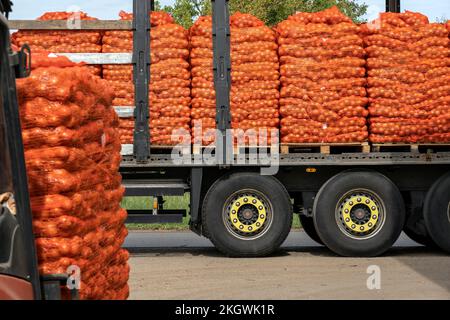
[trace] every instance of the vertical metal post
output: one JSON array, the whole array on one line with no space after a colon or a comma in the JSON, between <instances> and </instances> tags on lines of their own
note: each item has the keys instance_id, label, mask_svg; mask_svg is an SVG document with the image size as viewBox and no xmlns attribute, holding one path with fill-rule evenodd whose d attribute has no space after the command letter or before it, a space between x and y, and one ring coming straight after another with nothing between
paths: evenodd
<instances>
[{"instance_id":1,"label":"vertical metal post","mask_svg":"<svg viewBox=\"0 0 450 320\"><path fill-rule=\"evenodd\" d=\"M216 141L216 151L220 164L228 164L227 155L232 155L232 141L230 137L226 137L230 135L231 122L230 103L231 73L230 20L228 0L212 0L213 26L213 42L214 60L213 64L214 80L216 95L216 126L217 130Z\"/></svg>"},{"instance_id":2,"label":"vertical metal post","mask_svg":"<svg viewBox=\"0 0 450 320\"><path fill-rule=\"evenodd\" d=\"M386 0L386 12L400 13L401 11L401 7L400 0Z\"/></svg>"},{"instance_id":3,"label":"vertical metal post","mask_svg":"<svg viewBox=\"0 0 450 320\"><path fill-rule=\"evenodd\" d=\"M137 162L147 162L150 156L150 138L149 122L150 118L149 109L149 94L150 72L150 23L149 14L151 10L151 0L133 0L133 28L134 32L133 49L133 60L134 72L133 72L135 91L135 117L134 140L134 156Z\"/></svg>"},{"instance_id":4,"label":"vertical metal post","mask_svg":"<svg viewBox=\"0 0 450 320\"><path fill-rule=\"evenodd\" d=\"M203 168L191 168L191 178L190 185L191 183L190 204L190 229L201 236L201 223L199 223L200 217L199 219L200 212L202 187L203 173Z\"/></svg>"}]
</instances>

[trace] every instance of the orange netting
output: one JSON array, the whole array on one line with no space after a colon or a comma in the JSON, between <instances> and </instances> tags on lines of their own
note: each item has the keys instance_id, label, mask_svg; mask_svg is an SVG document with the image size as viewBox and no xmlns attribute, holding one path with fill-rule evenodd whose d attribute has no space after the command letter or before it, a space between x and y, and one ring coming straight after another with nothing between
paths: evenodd
<instances>
[{"instance_id":1,"label":"orange netting","mask_svg":"<svg viewBox=\"0 0 450 320\"><path fill-rule=\"evenodd\" d=\"M12 42L16 45L20 47L25 44L30 45L33 53L41 51L59 53L97 53L101 52L102 46L101 47L102 35L100 32L90 31L46 31L42 30L34 31L19 31L12 35ZM36 19L41 21L56 20L67 20L69 28L72 22L75 23L80 20L97 20L96 18L90 17L85 13L81 12L49 12ZM101 76L102 71L101 66L88 66L94 75Z\"/></svg>"},{"instance_id":2,"label":"orange netting","mask_svg":"<svg viewBox=\"0 0 450 320\"><path fill-rule=\"evenodd\" d=\"M277 26L281 72L281 85L280 112L282 117L281 124L281 141L285 143L318 143L359 142L366 141L368 137L366 118L368 114L366 108L368 100L366 96L365 63L365 53L359 27L335 7L316 13L299 13L288 18Z\"/></svg>"},{"instance_id":3,"label":"orange netting","mask_svg":"<svg viewBox=\"0 0 450 320\"><path fill-rule=\"evenodd\" d=\"M182 130L190 137L190 113L191 93L190 89L191 81L190 66L188 61L189 53L189 47L187 31L181 26L176 24L171 16L164 12L151 12L151 77L149 98L151 117L150 124L151 142L155 145L177 145L180 141L172 139L172 133L177 130ZM105 65L103 72L104 79L107 79L116 92L115 106L129 106L134 105L134 98L133 71L132 66L125 65L119 66ZM103 39L103 52L131 52L133 47L133 33L126 31L107 31ZM121 119L120 123L122 143L133 143L134 119ZM121 11L120 16L122 20L132 20L132 15Z\"/></svg>"},{"instance_id":4,"label":"orange netting","mask_svg":"<svg viewBox=\"0 0 450 320\"><path fill-rule=\"evenodd\" d=\"M232 66L231 79L231 104L232 128L245 130L276 129L279 125L279 64L277 52L276 34L260 20L249 14L236 13L231 18L231 62ZM213 130L216 126L216 105L214 84L213 63L212 23L212 17L200 17L190 30L192 79L192 110L191 114L193 130L202 130L202 136L196 137L195 143L207 145L215 141L215 134ZM239 136L240 132L234 132Z\"/></svg>"},{"instance_id":5,"label":"orange netting","mask_svg":"<svg viewBox=\"0 0 450 320\"><path fill-rule=\"evenodd\" d=\"M444 24L429 23L427 18L420 14L407 11L401 14L387 13L381 14L380 19L366 26L366 32L365 43L367 47L368 91L370 99L370 140L375 143L410 142L450 142L450 54L448 32Z\"/></svg>"},{"instance_id":6,"label":"orange netting","mask_svg":"<svg viewBox=\"0 0 450 320\"><path fill-rule=\"evenodd\" d=\"M82 299L126 299L128 295L128 253L121 248L127 233L125 226L126 211L120 208L120 204L124 191L118 171L121 160L120 152L121 148L118 132L118 119L112 107L113 93L106 82L94 76L81 67L64 58L52 58L41 53L33 57L35 68L29 78L18 80L17 85L30 195L40 274L65 274L69 266L78 266L81 271L81 284L80 295Z\"/></svg>"}]
</instances>

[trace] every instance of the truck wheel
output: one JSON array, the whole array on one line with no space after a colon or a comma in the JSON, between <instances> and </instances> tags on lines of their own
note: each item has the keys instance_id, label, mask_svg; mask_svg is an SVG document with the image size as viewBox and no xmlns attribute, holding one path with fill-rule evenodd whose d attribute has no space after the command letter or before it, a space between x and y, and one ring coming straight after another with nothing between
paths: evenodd
<instances>
[{"instance_id":1,"label":"truck wheel","mask_svg":"<svg viewBox=\"0 0 450 320\"><path fill-rule=\"evenodd\" d=\"M316 196L313 210L315 227L320 238L328 248L337 254L344 256L353 256L370 257L380 255L389 249L400 236L405 220L405 211L403 199L398 189L388 178L377 172L344 172L335 176L325 183Z\"/></svg>"},{"instance_id":2,"label":"truck wheel","mask_svg":"<svg viewBox=\"0 0 450 320\"><path fill-rule=\"evenodd\" d=\"M264 176L254 173L235 173L219 180L211 187L206 196L203 204L202 215L203 226L215 247L227 256L236 257L256 257L269 255L280 247L290 232L293 215L293 208L288 193L282 184L275 177Z\"/></svg>"},{"instance_id":3,"label":"truck wheel","mask_svg":"<svg viewBox=\"0 0 450 320\"><path fill-rule=\"evenodd\" d=\"M450 172L438 180L431 188L428 192L424 204L424 217L426 225L430 235L438 247L447 252L450 253L450 179Z\"/></svg>"},{"instance_id":4,"label":"truck wheel","mask_svg":"<svg viewBox=\"0 0 450 320\"><path fill-rule=\"evenodd\" d=\"M318 234L315 228L313 218L302 215L299 215L301 225L306 234L314 241L322 245L323 245L323 243Z\"/></svg>"}]
</instances>

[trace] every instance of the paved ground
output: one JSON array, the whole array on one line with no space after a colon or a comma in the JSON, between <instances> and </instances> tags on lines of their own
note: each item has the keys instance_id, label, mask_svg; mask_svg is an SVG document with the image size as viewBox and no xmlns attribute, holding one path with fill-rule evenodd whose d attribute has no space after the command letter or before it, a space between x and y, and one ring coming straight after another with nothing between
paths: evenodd
<instances>
[{"instance_id":1,"label":"paved ground","mask_svg":"<svg viewBox=\"0 0 450 320\"><path fill-rule=\"evenodd\" d=\"M379 258L345 258L337 257L324 248L316 244L302 232L292 232L281 251L272 257L253 259L231 259L223 257L211 246L210 242L191 233L173 233L131 232L125 245L132 251L131 266L131 299L450 299L450 256L419 246L403 235L395 247L384 256ZM369 290L367 284L369 276L368 269L372 272L380 272L379 284L372 275L370 283L374 285L380 284L381 288Z\"/></svg>"}]
</instances>

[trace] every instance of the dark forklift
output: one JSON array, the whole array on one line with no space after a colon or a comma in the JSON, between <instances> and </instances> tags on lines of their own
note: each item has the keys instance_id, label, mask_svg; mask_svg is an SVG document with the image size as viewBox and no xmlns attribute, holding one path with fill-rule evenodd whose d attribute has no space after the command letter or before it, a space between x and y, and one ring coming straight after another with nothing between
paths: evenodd
<instances>
[{"instance_id":1,"label":"dark forklift","mask_svg":"<svg viewBox=\"0 0 450 320\"><path fill-rule=\"evenodd\" d=\"M38 264L32 227L32 218L26 173L16 88L16 79L23 78L29 76L31 68L31 53L28 47L24 46L20 51L14 52L11 47L9 30L7 18L13 4L8 0L0 0L0 141L0 300L18 299L23 300L42 299L53 300L61 298L61 288L70 278L66 275L53 275L39 278ZM71 298L77 298L77 290L71 290Z\"/></svg>"}]
</instances>

